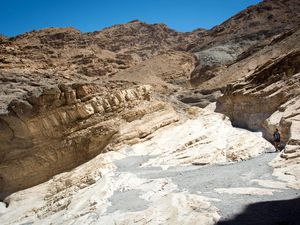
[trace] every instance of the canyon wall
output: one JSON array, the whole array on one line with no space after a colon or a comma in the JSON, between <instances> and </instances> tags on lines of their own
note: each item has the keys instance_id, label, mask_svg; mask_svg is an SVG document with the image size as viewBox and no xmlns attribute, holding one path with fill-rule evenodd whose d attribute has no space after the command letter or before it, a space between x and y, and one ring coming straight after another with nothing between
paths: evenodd
<instances>
[{"instance_id":1,"label":"canyon wall","mask_svg":"<svg viewBox=\"0 0 300 225\"><path fill-rule=\"evenodd\" d=\"M231 118L233 125L246 128L252 130L263 130L265 136L268 140L272 140L272 134L275 128L275 125L270 125L275 119L275 115L271 116L276 111L277 125L282 127L283 135L283 140L286 142L290 137L290 120L298 113L294 111L294 115L286 115L294 103L297 102L298 96L300 92L299 84L300 78L300 69L299 65L300 59L300 51L293 51L274 60L262 65L252 74L227 86L224 92L224 95L219 98L217 102L217 111L222 112L229 116ZM284 119L286 117L289 119Z\"/></svg>"},{"instance_id":2,"label":"canyon wall","mask_svg":"<svg viewBox=\"0 0 300 225\"><path fill-rule=\"evenodd\" d=\"M68 85L64 84L46 87L39 87L28 93L23 99L17 98L10 102L0 116L0 139L1 143L0 150L1 159L0 166L0 189L2 193L9 193L35 185L47 180L54 175L71 169L85 162L104 151L111 150L121 143L134 143L148 135L155 130L179 119L172 107L167 104L151 98L151 87L147 85L126 85L126 83L111 82L104 84L87 83L83 84L77 83Z\"/></svg>"},{"instance_id":3,"label":"canyon wall","mask_svg":"<svg viewBox=\"0 0 300 225\"><path fill-rule=\"evenodd\" d=\"M289 182L291 187L298 189L300 188L300 173L299 169L300 149L300 65L300 50L295 50L287 54L281 56L262 65L252 74L231 84L227 85L223 96L218 99L216 111L224 113L230 117L233 125L249 129L262 131L265 138L273 143L273 132L277 127L281 134L281 152L280 157L275 158L271 164L274 168L274 175L280 179Z\"/></svg>"}]
</instances>

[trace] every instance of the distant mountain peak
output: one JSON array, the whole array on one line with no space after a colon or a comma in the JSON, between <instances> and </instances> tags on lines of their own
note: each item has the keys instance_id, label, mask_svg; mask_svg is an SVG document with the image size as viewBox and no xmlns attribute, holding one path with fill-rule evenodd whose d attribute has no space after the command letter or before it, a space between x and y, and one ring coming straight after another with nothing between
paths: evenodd
<instances>
[{"instance_id":1,"label":"distant mountain peak","mask_svg":"<svg viewBox=\"0 0 300 225\"><path fill-rule=\"evenodd\" d=\"M128 24L133 23L143 23L143 22L137 19L134 20L130 21L129 20Z\"/></svg>"}]
</instances>

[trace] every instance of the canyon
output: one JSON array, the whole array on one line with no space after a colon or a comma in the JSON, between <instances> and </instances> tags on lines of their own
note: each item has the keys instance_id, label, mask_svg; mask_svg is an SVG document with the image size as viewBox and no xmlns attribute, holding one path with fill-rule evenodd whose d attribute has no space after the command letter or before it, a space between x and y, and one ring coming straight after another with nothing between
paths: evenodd
<instances>
[{"instance_id":1,"label":"canyon","mask_svg":"<svg viewBox=\"0 0 300 225\"><path fill-rule=\"evenodd\" d=\"M296 201L299 205L300 173L300 38L300 4L295 0L266 0L254 6L249 7L221 24L209 30L201 29L185 33L175 31L162 24L149 24L136 20L85 34L74 28L49 28L33 31L13 37L0 37L0 218L2 224L229 224L274 224L275 219L271 219L271 212L260 222L238 221L238 215L247 206L265 201ZM289 216L282 211L282 219L285 224L299 224L300 207L295 207ZM275 128L279 128L281 135L281 152L274 154L273 135Z\"/></svg>"}]
</instances>

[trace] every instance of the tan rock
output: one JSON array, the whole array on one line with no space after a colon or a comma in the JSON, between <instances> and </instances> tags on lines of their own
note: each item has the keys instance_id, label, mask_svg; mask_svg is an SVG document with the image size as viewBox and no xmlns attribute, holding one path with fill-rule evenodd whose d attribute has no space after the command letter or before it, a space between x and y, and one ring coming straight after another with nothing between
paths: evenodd
<instances>
[{"instance_id":1,"label":"tan rock","mask_svg":"<svg viewBox=\"0 0 300 225\"><path fill-rule=\"evenodd\" d=\"M0 170L1 184L0 188L3 193L8 193L35 185L47 180L55 174L66 171L87 161L100 153L109 149L115 149L116 144L129 143L135 143L161 127L179 120L175 111L165 103L155 100L151 100L151 87L146 85L142 86L121 87L116 83L110 83L105 87L94 84L86 84L64 85L59 88L52 87L43 89L40 95L31 95L25 100L15 100L9 105L7 113L0 116L1 129L0 136L2 144L0 148L1 159ZM105 148L109 144L109 148Z\"/></svg>"}]
</instances>

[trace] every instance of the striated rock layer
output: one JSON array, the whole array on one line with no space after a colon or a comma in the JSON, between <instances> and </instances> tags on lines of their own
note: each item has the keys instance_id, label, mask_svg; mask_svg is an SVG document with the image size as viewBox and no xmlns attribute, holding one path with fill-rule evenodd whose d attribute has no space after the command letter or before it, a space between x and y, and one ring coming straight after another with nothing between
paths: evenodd
<instances>
[{"instance_id":1,"label":"striated rock layer","mask_svg":"<svg viewBox=\"0 0 300 225\"><path fill-rule=\"evenodd\" d=\"M177 120L178 116L171 107L164 103L151 98L151 86L134 86L117 82L98 85L94 84L87 84L59 85L37 88L29 93L22 99L14 99L0 115L0 139L1 143L0 150L1 159L0 170L0 189L2 193L9 193L41 183L56 174L73 168L85 162L107 149L111 146L121 143L133 143L145 137L155 130ZM143 124L143 128L139 128L139 124Z\"/></svg>"},{"instance_id":2,"label":"striated rock layer","mask_svg":"<svg viewBox=\"0 0 300 225\"><path fill-rule=\"evenodd\" d=\"M218 99L217 106L217 111L222 112L230 117L234 125L254 130L262 130L265 138L271 141L273 140L272 134L277 126L281 133L282 144L285 148L284 153L280 156L285 159L276 159L272 164L276 168L274 173L285 180L289 177L293 187L299 188L300 171L298 169L300 161L300 125L299 121L300 109L300 65L300 50L294 50L262 65L253 73L227 86L223 96Z\"/></svg>"},{"instance_id":3,"label":"striated rock layer","mask_svg":"<svg viewBox=\"0 0 300 225\"><path fill-rule=\"evenodd\" d=\"M274 130L269 128L267 124L262 123L268 118L282 105L279 111L283 112L289 104L288 101L293 99L297 102L297 96L300 90L298 86L300 77L299 76L300 69L299 65L300 55L300 51L291 52L261 66L252 74L227 86L224 92L224 95L218 99L217 110L223 112L230 117L235 125L255 130L262 128L265 128L267 139L271 138L270 132ZM285 141L289 138L286 134Z\"/></svg>"},{"instance_id":4,"label":"striated rock layer","mask_svg":"<svg viewBox=\"0 0 300 225\"><path fill-rule=\"evenodd\" d=\"M168 103L157 100L151 96L150 86L144 85L150 83L155 88L162 90L181 84L185 84L195 66L195 57L189 52L179 52L186 48L187 40L196 36L192 34L179 33L162 24L154 24L150 25L139 21L133 21L126 24L118 25L91 33L83 33L73 28L49 28L30 32L10 38L0 37L0 194L5 195L44 182L54 175L71 169L85 162L104 151L110 150L125 143L135 143L161 127L169 124L179 119L178 115Z\"/></svg>"}]
</instances>

